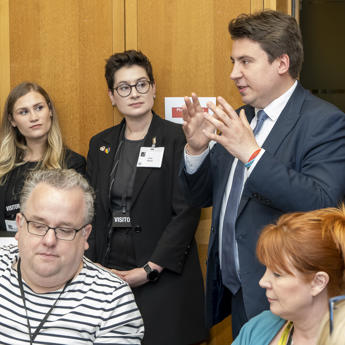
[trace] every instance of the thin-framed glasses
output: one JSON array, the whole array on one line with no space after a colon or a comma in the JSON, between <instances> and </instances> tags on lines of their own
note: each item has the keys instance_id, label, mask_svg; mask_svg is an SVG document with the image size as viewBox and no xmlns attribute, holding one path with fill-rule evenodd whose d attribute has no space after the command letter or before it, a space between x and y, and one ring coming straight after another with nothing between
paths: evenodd
<instances>
[{"instance_id":1,"label":"thin-framed glasses","mask_svg":"<svg viewBox=\"0 0 345 345\"><path fill-rule=\"evenodd\" d=\"M26 216L22 213L21 213L27 224L27 229L30 234L42 237L44 237L51 228L54 231L56 238L61 240L70 241L74 240L76 233L85 228L88 224L83 225L83 226L78 229L63 227L53 227L46 225L46 224L34 221L27 220Z\"/></svg>"},{"instance_id":2,"label":"thin-framed glasses","mask_svg":"<svg viewBox=\"0 0 345 345\"><path fill-rule=\"evenodd\" d=\"M145 94L148 93L151 83L151 81L144 79L142 79L131 85L126 83L123 83L113 89L118 93L118 95L122 97L126 97L130 95L132 91L132 88L135 87L136 91L141 94Z\"/></svg>"},{"instance_id":3,"label":"thin-framed glasses","mask_svg":"<svg viewBox=\"0 0 345 345\"><path fill-rule=\"evenodd\" d=\"M330 324L330 333L331 335L333 331L334 315L334 309L336 309L336 305L339 301L344 300L345 300L345 295L343 295L339 296L333 297L329 299L329 306Z\"/></svg>"}]
</instances>

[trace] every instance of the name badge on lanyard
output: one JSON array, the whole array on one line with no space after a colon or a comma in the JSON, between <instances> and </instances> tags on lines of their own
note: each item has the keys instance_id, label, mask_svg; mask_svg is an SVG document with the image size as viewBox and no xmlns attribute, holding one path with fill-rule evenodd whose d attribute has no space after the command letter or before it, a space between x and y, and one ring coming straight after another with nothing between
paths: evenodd
<instances>
[{"instance_id":1,"label":"name badge on lanyard","mask_svg":"<svg viewBox=\"0 0 345 345\"><path fill-rule=\"evenodd\" d=\"M131 218L129 212L129 211L118 210L114 210L112 213L112 227L132 227Z\"/></svg>"},{"instance_id":2,"label":"name badge on lanyard","mask_svg":"<svg viewBox=\"0 0 345 345\"><path fill-rule=\"evenodd\" d=\"M137 167L141 167L160 168L161 166L164 153L164 147L141 147L137 164Z\"/></svg>"},{"instance_id":3,"label":"name badge on lanyard","mask_svg":"<svg viewBox=\"0 0 345 345\"><path fill-rule=\"evenodd\" d=\"M16 232L18 231L16 223L16 220L7 220L6 218L5 223L6 227L6 231L11 232Z\"/></svg>"}]
</instances>

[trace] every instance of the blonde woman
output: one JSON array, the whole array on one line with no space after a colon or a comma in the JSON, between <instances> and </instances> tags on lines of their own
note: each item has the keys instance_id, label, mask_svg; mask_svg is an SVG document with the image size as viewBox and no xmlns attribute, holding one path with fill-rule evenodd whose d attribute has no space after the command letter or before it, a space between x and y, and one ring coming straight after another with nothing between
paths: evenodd
<instances>
[{"instance_id":1,"label":"blonde woman","mask_svg":"<svg viewBox=\"0 0 345 345\"><path fill-rule=\"evenodd\" d=\"M20 208L19 199L19 194L21 190L26 176L29 171L39 169L49 169L72 168L81 173L85 173L85 158L66 148L63 142L56 111L51 99L45 90L37 84L32 82L23 82L15 87L9 94L5 104L0 132L0 236L14 236L16 230L15 217Z\"/></svg>"}]
</instances>

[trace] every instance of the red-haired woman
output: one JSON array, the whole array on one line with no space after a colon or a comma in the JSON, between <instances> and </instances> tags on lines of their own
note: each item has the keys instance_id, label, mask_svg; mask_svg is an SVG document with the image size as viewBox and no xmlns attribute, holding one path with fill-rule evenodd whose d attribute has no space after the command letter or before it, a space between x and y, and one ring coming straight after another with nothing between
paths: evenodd
<instances>
[{"instance_id":1,"label":"red-haired woman","mask_svg":"<svg viewBox=\"0 0 345 345\"><path fill-rule=\"evenodd\" d=\"M257 245L257 255L259 259L266 267L266 271L259 283L262 288L266 289L266 295L270 304L270 311L265 311L249 321L244 326L233 344L240 345L248 344L259 345L291 345L316 344L322 319L328 312L328 301L330 297L343 294L345 290L344 273L345 239L345 207L341 209L331 208L302 213L293 213L281 216L276 224L265 226Z\"/></svg>"}]
</instances>

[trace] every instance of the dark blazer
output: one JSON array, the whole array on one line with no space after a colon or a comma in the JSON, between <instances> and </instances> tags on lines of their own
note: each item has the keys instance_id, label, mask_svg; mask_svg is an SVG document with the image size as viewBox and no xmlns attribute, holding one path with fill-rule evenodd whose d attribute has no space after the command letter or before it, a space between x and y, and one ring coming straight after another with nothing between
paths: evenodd
<instances>
[{"instance_id":1,"label":"dark blazer","mask_svg":"<svg viewBox=\"0 0 345 345\"><path fill-rule=\"evenodd\" d=\"M287 212L304 211L338 205L339 201L343 199L345 192L345 114L334 106L312 95L299 84L298 85L263 145L265 152L246 181L240 202L236 224L236 239L238 244L240 267L240 275L246 312L249 318L268 308L265 291L259 287L258 282L264 272L264 268L258 261L255 254L257 240L263 227L277 220L280 215ZM216 144L201 166L195 174L189 176L182 166L181 177L190 202L200 207L213 206L212 224L209 243L206 291L206 300L208 325L212 325L221 321L231 310L227 292L221 282L218 241L219 216L224 192L234 157L220 145ZM254 116L254 109L248 105L244 107L249 122Z\"/></svg>"},{"instance_id":2,"label":"dark blazer","mask_svg":"<svg viewBox=\"0 0 345 345\"><path fill-rule=\"evenodd\" d=\"M156 147L165 147L162 168L137 168L133 190L130 212L134 227L133 236L137 266L141 267L149 261L159 264L165 268L158 282L146 284L133 290L145 324L145 335L143 344L160 345L192 344L204 339L206 335L204 319L203 283L194 236L200 214L200 209L190 207L185 201L178 177L178 171L185 141L181 126L164 120L154 115L143 146L152 146L152 139L156 136ZM87 162L87 176L96 193L95 217L89 242L90 248L85 255L97 262L103 262L111 221L110 198L110 183L115 156L120 140L120 134L125 125L125 120L119 125L106 130L91 138Z\"/></svg>"},{"instance_id":3,"label":"dark blazer","mask_svg":"<svg viewBox=\"0 0 345 345\"><path fill-rule=\"evenodd\" d=\"M65 159L67 168L75 169L75 170L83 175L85 174L86 165L86 161L84 157L75 152L68 149L66 149ZM1 185L0 186L0 231L6 231L5 218L4 220L5 212L5 197L7 192L7 188L8 186L6 182L5 184ZM8 173L11 174L11 171Z\"/></svg>"}]
</instances>

